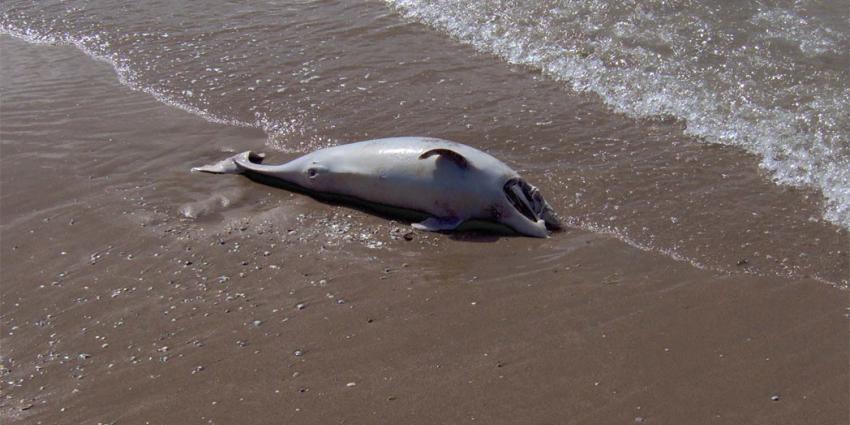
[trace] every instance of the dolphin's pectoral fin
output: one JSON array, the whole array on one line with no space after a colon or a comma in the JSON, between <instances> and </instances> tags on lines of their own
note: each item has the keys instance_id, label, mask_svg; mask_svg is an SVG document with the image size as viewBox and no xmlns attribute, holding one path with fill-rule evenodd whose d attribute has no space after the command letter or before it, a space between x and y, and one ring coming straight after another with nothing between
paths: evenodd
<instances>
[{"instance_id":1,"label":"dolphin's pectoral fin","mask_svg":"<svg viewBox=\"0 0 850 425\"><path fill-rule=\"evenodd\" d=\"M190 171L197 172L204 172L218 174L239 174L243 172L243 167L238 163L248 164L252 163L257 164L262 162L265 156L263 153L258 154L250 151L247 151L227 158L218 162L198 167L193 167Z\"/></svg>"},{"instance_id":2,"label":"dolphin's pectoral fin","mask_svg":"<svg viewBox=\"0 0 850 425\"><path fill-rule=\"evenodd\" d=\"M418 159L424 159L434 155L438 155L441 157L449 160L456 164L459 168L464 169L469 168L469 163L467 159L462 155L454 151L448 149L442 148L438 148L436 149L432 149L425 152L420 155Z\"/></svg>"},{"instance_id":3,"label":"dolphin's pectoral fin","mask_svg":"<svg viewBox=\"0 0 850 425\"><path fill-rule=\"evenodd\" d=\"M435 217L430 217L421 222L412 224L412 227L421 230L435 232L456 229L463 221L463 219L452 217L443 218Z\"/></svg>"}]
</instances>

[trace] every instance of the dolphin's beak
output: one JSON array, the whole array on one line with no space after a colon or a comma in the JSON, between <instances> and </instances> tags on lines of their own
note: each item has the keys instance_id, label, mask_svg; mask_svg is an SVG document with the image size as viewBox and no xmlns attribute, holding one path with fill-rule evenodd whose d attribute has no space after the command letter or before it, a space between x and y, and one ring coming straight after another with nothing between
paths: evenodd
<instances>
[{"instance_id":1,"label":"dolphin's beak","mask_svg":"<svg viewBox=\"0 0 850 425\"><path fill-rule=\"evenodd\" d=\"M217 174L239 174L243 173L246 165L253 164L260 164L266 156L261 153L255 153L250 151L246 151L238 154L212 164L192 168L191 172L203 172Z\"/></svg>"},{"instance_id":2,"label":"dolphin's beak","mask_svg":"<svg viewBox=\"0 0 850 425\"><path fill-rule=\"evenodd\" d=\"M196 172L202 172L218 174L244 174L249 176L265 176L300 185L304 185L303 176L305 157L297 158L284 164L276 165L263 165L262 163L265 158L265 154L260 154L248 151L232 156L215 163L192 168L191 171Z\"/></svg>"}]
</instances>

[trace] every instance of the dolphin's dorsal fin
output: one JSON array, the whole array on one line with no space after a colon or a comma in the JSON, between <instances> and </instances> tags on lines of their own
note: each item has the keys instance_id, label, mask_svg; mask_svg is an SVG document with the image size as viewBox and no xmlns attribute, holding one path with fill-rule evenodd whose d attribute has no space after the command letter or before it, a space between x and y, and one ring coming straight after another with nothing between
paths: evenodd
<instances>
[{"instance_id":1,"label":"dolphin's dorsal fin","mask_svg":"<svg viewBox=\"0 0 850 425\"><path fill-rule=\"evenodd\" d=\"M468 169L470 165L468 160L462 155L456 152L449 149L441 148L435 148L437 149L432 149L425 152L420 155L418 159L424 159L434 155L438 155L446 159L450 160L457 165L460 169Z\"/></svg>"}]
</instances>

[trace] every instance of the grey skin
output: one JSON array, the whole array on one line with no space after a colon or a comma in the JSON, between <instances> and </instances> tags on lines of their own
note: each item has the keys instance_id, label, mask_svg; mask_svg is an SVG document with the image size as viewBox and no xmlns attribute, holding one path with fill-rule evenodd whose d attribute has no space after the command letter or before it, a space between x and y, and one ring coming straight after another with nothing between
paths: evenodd
<instances>
[{"instance_id":1,"label":"grey skin","mask_svg":"<svg viewBox=\"0 0 850 425\"><path fill-rule=\"evenodd\" d=\"M336 195L369 203L415 211L426 214L428 218L412 225L418 229L432 231L454 230L467 220L484 220L502 224L520 234L537 237L548 237L548 230L561 229L561 221L536 188L523 180L518 173L491 155L466 145L441 139L418 137L399 137L364 141L318 150L281 165L262 165L263 156L248 151L231 157L217 163L191 169L196 171L220 174L245 174L252 178L273 184L277 181L287 186L293 185L307 192Z\"/></svg>"}]
</instances>

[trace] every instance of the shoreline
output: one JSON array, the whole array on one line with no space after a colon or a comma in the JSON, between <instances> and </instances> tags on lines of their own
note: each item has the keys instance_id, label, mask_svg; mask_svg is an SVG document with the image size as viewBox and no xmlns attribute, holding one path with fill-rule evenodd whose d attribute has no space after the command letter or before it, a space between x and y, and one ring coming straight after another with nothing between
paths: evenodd
<instances>
[{"instance_id":1,"label":"shoreline","mask_svg":"<svg viewBox=\"0 0 850 425\"><path fill-rule=\"evenodd\" d=\"M746 178L754 188L738 193L732 191L731 196L758 197L762 191L775 192L769 203L752 211L753 218L728 216L714 217L701 211L681 211L700 220L721 220L735 227L720 230L724 235L736 240L729 243L730 247L740 243L739 247L702 256L696 242L721 243L715 238L705 237L701 224L690 231L668 236L662 232L649 238L633 229L636 225L645 225L651 222L653 228L663 230L665 226L642 218L644 222L608 224L604 217L604 211L589 212L576 208L575 214L564 217L571 227L584 231L611 236L642 251L663 255L705 270L732 274L743 273L758 276L778 276L790 278L810 278L846 291L850 282L846 276L850 268L850 246L847 242L849 236L848 231L833 223L811 217L783 221L778 211L786 211L786 203L796 204L797 216L823 213L825 200L823 194L811 188L799 188L776 185L764 176L756 164L760 161L757 156L737 147L715 145L712 149L724 150L725 161L735 161L735 168L758 169ZM135 92L147 95L168 108L175 108L212 124L246 129L256 132L266 139L260 150L271 150L273 155L284 153L305 153L311 149L302 143L294 147L281 145L275 139L281 136L269 131L269 123L250 123L214 115L152 89L130 82L134 78L114 62L77 43L64 42L54 43L8 32L0 34L31 44L48 47L65 47L75 49L91 59L108 65L121 85ZM792 257L798 252L776 250L776 239L789 239L793 232L785 233L789 227L806 233L816 240L815 247L823 241L827 243L821 250L822 259L814 260L808 255L810 264ZM662 132L683 131L677 123L667 124ZM684 144L701 145L701 141L683 135L673 137L688 137ZM588 195L580 189L570 189L575 192L577 205L579 197ZM686 148L680 155L699 155ZM768 224L760 223L763 219L780 221ZM712 222L716 230L725 226ZM714 200L704 201L707 209ZM644 119L650 127L653 119ZM230 146L225 146L222 150L229 153ZM571 202L567 208L579 207ZM607 109L606 113L621 115ZM694 156L685 162L695 162ZM734 232L747 234L744 238ZM693 241L694 234L701 236ZM810 247L799 246L804 251ZM320 145L315 148L330 146Z\"/></svg>"},{"instance_id":2,"label":"shoreline","mask_svg":"<svg viewBox=\"0 0 850 425\"><path fill-rule=\"evenodd\" d=\"M409 226L235 178L198 177L187 168L213 160L223 150L262 146L266 141L261 131L211 124L120 85L105 66L68 47L31 46L18 41L0 40L20 73L0 77L4 89L2 180L2 297L0 311L3 393L0 416L10 423L152 422L349 422L460 423L681 423L713 421L717 423L840 423L848 419L850 334L847 325L848 293L809 279L702 271L656 253L641 251L609 236L571 229L548 240L473 234L416 234L411 242L402 238ZM12 90L9 79L31 85Z\"/></svg>"}]
</instances>

